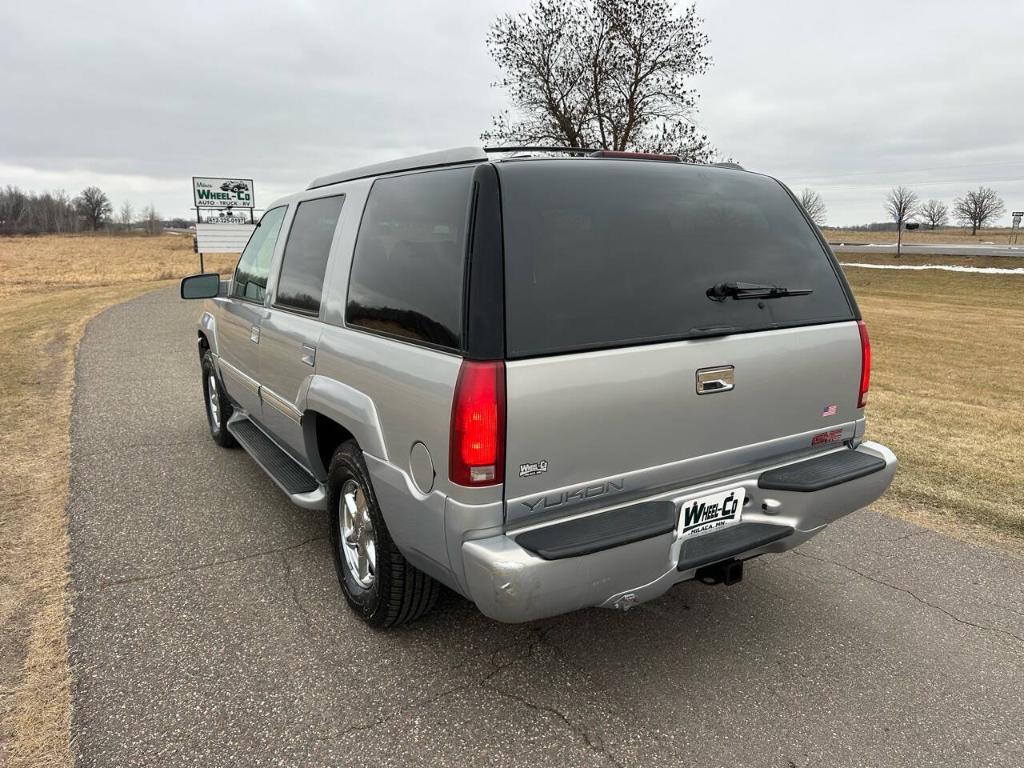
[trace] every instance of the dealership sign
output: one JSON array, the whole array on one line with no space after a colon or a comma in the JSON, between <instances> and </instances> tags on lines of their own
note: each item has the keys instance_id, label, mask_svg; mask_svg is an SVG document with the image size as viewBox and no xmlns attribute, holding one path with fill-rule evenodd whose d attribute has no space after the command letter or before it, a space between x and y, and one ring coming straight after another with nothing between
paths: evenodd
<instances>
[{"instance_id":1,"label":"dealership sign","mask_svg":"<svg viewBox=\"0 0 1024 768\"><path fill-rule=\"evenodd\" d=\"M254 208L253 179L193 177L194 199L196 208L241 208L250 209Z\"/></svg>"}]
</instances>

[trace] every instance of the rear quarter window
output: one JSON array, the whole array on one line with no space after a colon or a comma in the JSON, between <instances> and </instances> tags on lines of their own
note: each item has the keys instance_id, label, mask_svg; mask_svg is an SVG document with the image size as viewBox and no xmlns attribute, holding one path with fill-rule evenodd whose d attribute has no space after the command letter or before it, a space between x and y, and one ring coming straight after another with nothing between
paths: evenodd
<instances>
[{"instance_id":1,"label":"rear quarter window","mask_svg":"<svg viewBox=\"0 0 1024 768\"><path fill-rule=\"evenodd\" d=\"M319 312L326 268L334 235L344 200L343 194L329 197L303 201L297 207L285 247L274 305L308 314L315 314Z\"/></svg>"},{"instance_id":2,"label":"rear quarter window","mask_svg":"<svg viewBox=\"0 0 1024 768\"><path fill-rule=\"evenodd\" d=\"M462 339L463 287L473 168L459 168L377 179L372 186L362 218L353 257L346 310L346 324L414 342L458 350Z\"/></svg>"},{"instance_id":3,"label":"rear quarter window","mask_svg":"<svg viewBox=\"0 0 1024 768\"><path fill-rule=\"evenodd\" d=\"M854 319L854 309L833 263L792 198L776 180L756 174L672 163L589 159L516 161L499 164L505 245L507 346L509 357L524 357L681 339L718 333L736 333ZM813 290L809 295L763 300L712 300L705 294L712 285L736 281Z\"/></svg>"}]
</instances>

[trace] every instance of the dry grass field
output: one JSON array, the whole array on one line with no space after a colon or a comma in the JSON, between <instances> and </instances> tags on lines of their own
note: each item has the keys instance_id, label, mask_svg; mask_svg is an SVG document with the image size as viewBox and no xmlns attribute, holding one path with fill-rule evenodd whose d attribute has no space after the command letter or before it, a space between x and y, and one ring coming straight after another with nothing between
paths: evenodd
<instances>
[{"instance_id":1,"label":"dry grass field","mask_svg":"<svg viewBox=\"0 0 1024 768\"><path fill-rule=\"evenodd\" d=\"M68 473L68 432L75 347L87 320L101 309L195 271L197 263L188 238L49 237L0 239L0 390L0 436L6 471L0 475L0 765L71 765L68 659L68 547L65 510ZM1024 276L971 275L942 272L902 272L847 268L871 333L875 363L868 414L869 436L889 444L902 460L895 484L878 508L967 538L988 540L1018 551L1024 548L1024 384L1020 360L1024 358ZM959 263L1017 267L1017 260L914 256L899 263ZM229 272L236 257L219 257L207 267ZM890 261L891 257L874 255L856 260Z\"/></svg>"},{"instance_id":2,"label":"dry grass field","mask_svg":"<svg viewBox=\"0 0 1024 768\"><path fill-rule=\"evenodd\" d=\"M1010 228L994 228L984 229L971 236L970 228L946 228L932 231L925 228L903 232L902 242L914 244L954 244L963 245L988 243L1007 244L1010 233ZM827 227L821 230L829 243L873 243L877 244L896 243L896 231L872 232L847 230ZM1020 244L1024 247L1024 236L1020 236Z\"/></svg>"},{"instance_id":3,"label":"dry grass field","mask_svg":"<svg viewBox=\"0 0 1024 768\"><path fill-rule=\"evenodd\" d=\"M21 237L0 237L0 274L4 275L0 289L0 296L22 293L48 294L52 291L67 288L102 287L176 278L198 271L198 256L192 252L192 242L188 235L168 235L157 237L134 236L116 237L97 235ZM229 263L222 258L216 257L218 261L212 267ZM233 267L236 257L232 256L229 260Z\"/></svg>"},{"instance_id":4,"label":"dry grass field","mask_svg":"<svg viewBox=\"0 0 1024 768\"><path fill-rule=\"evenodd\" d=\"M871 336L874 365L867 413L869 437L891 446L901 461L893 487L876 507L969 539L996 539L1014 551L1024 549L1024 334L1024 275L993 275L924 271L903 272L850 268L845 270L856 294ZM923 262L938 263L939 257L920 257Z\"/></svg>"},{"instance_id":5,"label":"dry grass field","mask_svg":"<svg viewBox=\"0 0 1024 768\"><path fill-rule=\"evenodd\" d=\"M0 451L5 465L0 477L0 765L70 765L69 697L67 664L68 550L65 509L68 477L68 432L75 348L86 321L101 309L196 271L197 257L192 253L190 237L166 235L158 238L74 236L0 238L0 355ZM218 257L207 268L230 269L236 257Z\"/></svg>"}]
</instances>

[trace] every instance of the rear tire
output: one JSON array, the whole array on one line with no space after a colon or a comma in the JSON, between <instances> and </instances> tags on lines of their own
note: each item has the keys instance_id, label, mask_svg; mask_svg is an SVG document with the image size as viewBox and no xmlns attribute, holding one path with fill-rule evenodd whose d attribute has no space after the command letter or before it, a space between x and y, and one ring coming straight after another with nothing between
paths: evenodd
<instances>
[{"instance_id":1,"label":"rear tire","mask_svg":"<svg viewBox=\"0 0 1024 768\"><path fill-rule=\"evenodd\" d=\"M340 586L350 607L361 618L375 628L383 629L414 621L432 608L438 597L440 586L435 580L409 564L393 542L378 505L361 451L355 441L347 441L338 448L331 462L328 475L328 521L331 545Z\"/></svg>"},{"instance_id":2,"label":"rear tire","mask_svg":"<svg viewBox=\"0 0 1024 768\"><path fill-rule=\"evenodd\" d=\"M226 448L232 448L238 444L225 426L233 413L233 407L222 387L217 373L212 352L208 348L204 353L202 359L202 384L206 414L212 439L220 446Z\"/></svg>"}]
</instances>

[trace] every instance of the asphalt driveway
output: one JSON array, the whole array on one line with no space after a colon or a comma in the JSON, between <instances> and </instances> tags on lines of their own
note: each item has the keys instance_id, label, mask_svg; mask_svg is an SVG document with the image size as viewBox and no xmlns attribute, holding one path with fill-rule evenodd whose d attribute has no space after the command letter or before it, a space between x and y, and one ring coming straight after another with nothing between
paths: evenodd
<instances>
[{"instance_id":1,"label":"asphalt driveway","mask_svg":"<svg viewBox=\"0 0 1024 768\"><path fill-rule=\"evenodd\" d=\"M650 766L1021 766L1024 754L1024 560L976 547L866 510L848 517L798 551L750 563L744 582L731 588L685 584L627 614L591 610L525 626L505 626L481 617L469 603L453 595L425 619L398 632L374 633L351 615L342 600L327 547L325 515L295 509L242 450L220 450L206 435L192 322L199 310L168 289L113 308L91 322L80 348L72 425L71 534L75 597L72 634L74 733L79 763L85 766L397 765Z\"/></svg>"}]
</instances>

